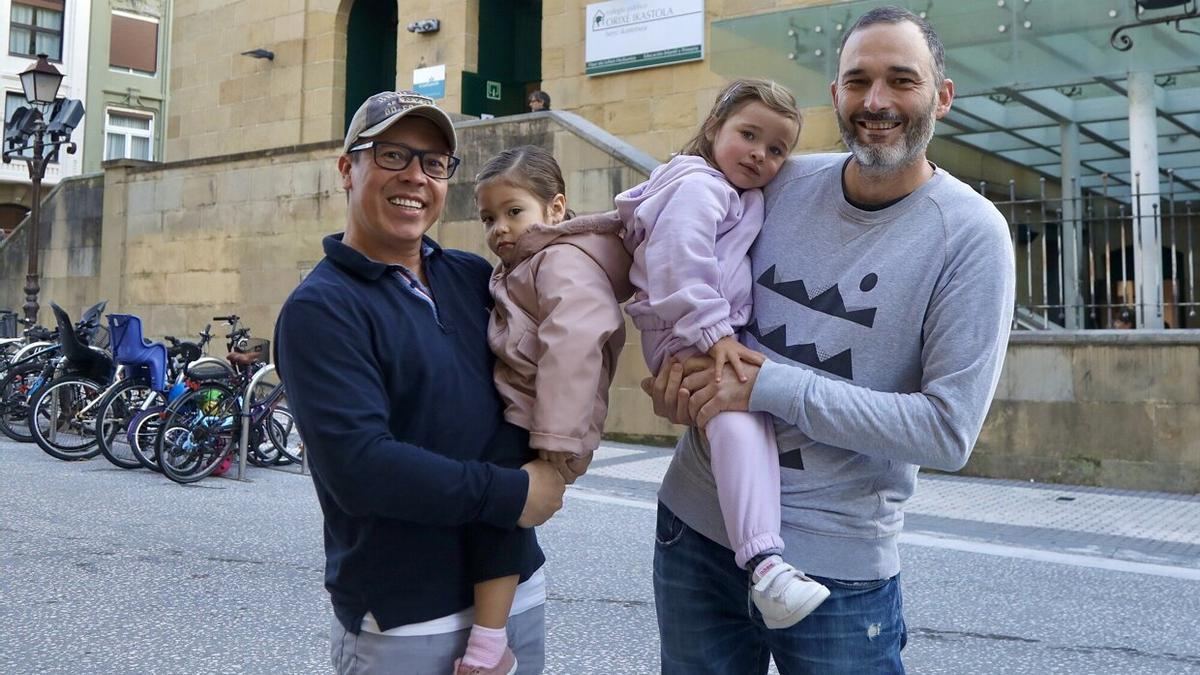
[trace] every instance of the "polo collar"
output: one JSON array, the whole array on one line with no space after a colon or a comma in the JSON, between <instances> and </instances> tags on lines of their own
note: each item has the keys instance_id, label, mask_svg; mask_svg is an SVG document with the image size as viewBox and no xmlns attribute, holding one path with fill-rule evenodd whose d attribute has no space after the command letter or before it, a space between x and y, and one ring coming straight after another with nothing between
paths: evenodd
<instances>
[{"instance_id":1,"label":"polo collar","mask_svg":"<svg viewBox=\"0 0 1200 675\"><path fill-rule=\"evenodd\" d=\"M326 257L342 268L365 279L373 281L377 280L389 272L396 270L402 266L394 264L387 264L371 259L355 249L343 243L344 232L326 236L323 240L323 247ZM441 248L436 242L427 236L422 236L422 260L428 260L441 254Z\"/></svg>"}]
</instances>

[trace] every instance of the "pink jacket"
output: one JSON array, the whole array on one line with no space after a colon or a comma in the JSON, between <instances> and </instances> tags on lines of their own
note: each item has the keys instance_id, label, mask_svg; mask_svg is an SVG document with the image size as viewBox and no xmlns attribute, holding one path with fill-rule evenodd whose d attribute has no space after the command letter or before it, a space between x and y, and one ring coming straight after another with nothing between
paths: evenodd
<instances>
[{"instance_id":1,"label":"pink jacket","mask_svg":"<svg viewBox=\"0 0 1200 675\"><path fill-rule=\"evenodd\" d=\"M646 182L619 194L614 201L626 227L623 239L635 258L629 275L637 293L625 309L645 338L661 343L646 352L660 356L678 353L691 346L706 353L714 343L748 323L751 313L752 276L748 251L762 227L764 213L762 192L756 188L740 192L720 173L699 156L679 155L654 170ZM650 367L656 372L660 363L650 362Z\"/></svg>"},{"instance_id":2,"label":"pink jacket","mask_svg":"<svg viewBox=\"0 0 1200 675\"><path fill-rule=\"evenodd\" d=\"M608 391L626 335L620 304L633 293L627 277L631 261L619 235L622 223L611 213L573 219L556 226L536 225L521 236L516 245L516 262L510 267L501 262L493 273L489 287L495 303L488 329L489 345L498 358L494 372L496 387L506 404L505 419L530 431L530 446L535 449L586 455L596 449L607 413Z\"/></svg>"}]
</instances>

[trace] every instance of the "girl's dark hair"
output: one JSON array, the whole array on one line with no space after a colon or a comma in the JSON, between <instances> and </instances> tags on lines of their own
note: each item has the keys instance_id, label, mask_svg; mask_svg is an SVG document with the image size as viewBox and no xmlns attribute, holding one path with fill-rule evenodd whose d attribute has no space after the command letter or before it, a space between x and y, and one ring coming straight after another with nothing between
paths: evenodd
<instances>
[{"instance_id":1,"label":"girl's dark hair","mask_svg":"<svg viewBox=\"0 0 1200 675\"><path fill-rule=\"evenodd\" d=\"M476 191L485 184L491 182L502 182L526 190L535 196L545 205L551 203L557 194L566 194L565 183L559 165L550 152L539 146L526 145L505 150L487 161L476 177ZM568 209L565 214L568 219L576 217L574 212Z\"/></svg>"},{"instance_id":2,"label":"girl's dark hair","mask_svg":"<svg viewBox=\"0 0 1200 675\"><path fill-rule=\"evenodd\" d=\"M725 122L746 104L758 101L771 110L797 123L797 139L792 139L789 153L798 138L802 118L794 97L788 89L772 81L754 78L742 78L730 82L718 95L715 103L697 133L680 149L680 154L699 156L705 159L711 166L716 166L716 162L711 139Z\"/></svg>"}]
</instances>

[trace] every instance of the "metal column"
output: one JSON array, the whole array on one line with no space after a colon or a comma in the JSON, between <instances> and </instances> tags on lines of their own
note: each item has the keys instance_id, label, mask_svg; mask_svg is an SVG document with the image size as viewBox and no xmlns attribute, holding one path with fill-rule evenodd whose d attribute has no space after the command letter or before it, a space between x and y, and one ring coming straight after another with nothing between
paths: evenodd
<instances>
[{"instance_id":1,"label":"metal column","mask_svg":"<svg viewBox=\"0 0 1200 675\"><path fill-rule=\"evenodd\" d=\"M1064 327L1069 330L1080 330L1084 328L1083 298L1080 287L1083 253L1081 192L1078 180L1080 173L1080 155L1079 126L1076 122L1060 122L1061 152L1062 201L1061 275L1063 280Z\"/></svg>"},{"instance_id":2,"label":"metal column","mask_svg":"<svg viewBox=\"0 0 1200 675\"><path fill-rule=\"evenodd\" d=\"M1148 72L1129 72L1127 82L1130 137L1130 162L1134 188L1133 211L1133 233L1136 291L1137 328L1160 329L1164 326L1162 307L1163 294L1159 202L1160 194L1154 75Z\"/></svg>"}]
</instances>

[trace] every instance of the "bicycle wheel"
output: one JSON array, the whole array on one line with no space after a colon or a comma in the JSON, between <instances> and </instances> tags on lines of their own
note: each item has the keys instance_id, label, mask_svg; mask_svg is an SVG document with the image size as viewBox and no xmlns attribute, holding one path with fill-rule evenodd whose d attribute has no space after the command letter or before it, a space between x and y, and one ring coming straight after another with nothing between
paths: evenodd
<instances>
[{"instance_id":1,"label":"bicycle wheel","mask_svg":"<svg viewBox=\"0 0 1200 675\"><path fill-rule=\"evenodd\" d=\"M98 398L103 393L103 386L89 379L76 376L67 376L52 381L36 393L30 403L28 421L30 431L39 447L51 456L64 461L73 461L91 459L100 453L96 437Z\"/></svg>"},{"instance_id":2,"label":"bicycle wheel","mask_svg":"<svg viewBox=\"0 0 1200 675\"><path fill-rule=\"evenodd\" d=\"M214 471L224 457L234 450L237 444L239 413L238 398L231 388L215 382L207 382L168 405L156 446L156 460L162 472L175 482L190 483L203 479Z\"/></svg>"},{"instance_id":3,"label":"bicycle wheel","mask_svg":"<svg viewBox=\"0 0 1200 675\"><path fill-rule=\"evenodd\" d=\"M269 439L263 428L264 423L251 426L247 458L248 462L260 467L267 467L279 462L282 456L277 447ZM240 426L237 431L240 444Z\"/></svg>"},{"instance_id":4,"label":"bicycle wheel","mask_svg":"<svg viewBox=\"0 0 1200 675\"><path fill-rule=\"evenodd\" d=\"M269 440L280 452L281 456L294 463L301 463L304 447L294 421L294 417L286 407L281 406L272 410L267 427Z\"/></svg>"},{"instance_id":5,"label":"bicycle wheel","mask_svg":"<svg viewBox=\"0 0 1200 675\"><path fill-rule=\"evenodd\" d=\"M162 405L157 405L134 414L126 431L126 439L135 457L145 468L162 473L157 463L156 452L157 440L163 421L166 416L166 407Z\"/></svg>"},{"instance_id":6,"label":"bicycle wheel","mask_svg":"<svg viewBox=\"0 0 1200 675\"><path fill-rule=\"evenodd\" d=\"M139 378L132 378L123 381L115 388L110 391L98 405L96 416L98 422L96 432L98 446L102 454L113 464L123 469L135 469L143 467L143 461L138 457L127 433L131 422L138 413L151 407L160 407L165 401L164 395L153 390L147 380Z\"/></svg>"},{"instance_id":7,"label":"bicycle wheel","mask_svg":"<svg viewBox=\"0 0 1200 675\"><path fill-rule=\"evenodd\" d=\"M34 441L30 433L27 419L30 399L35 392L41 379L42 364L29 363L17 367L9 372L0 383L0 432L15 441L29 443Z\"/></svg>"}]
</instances>

